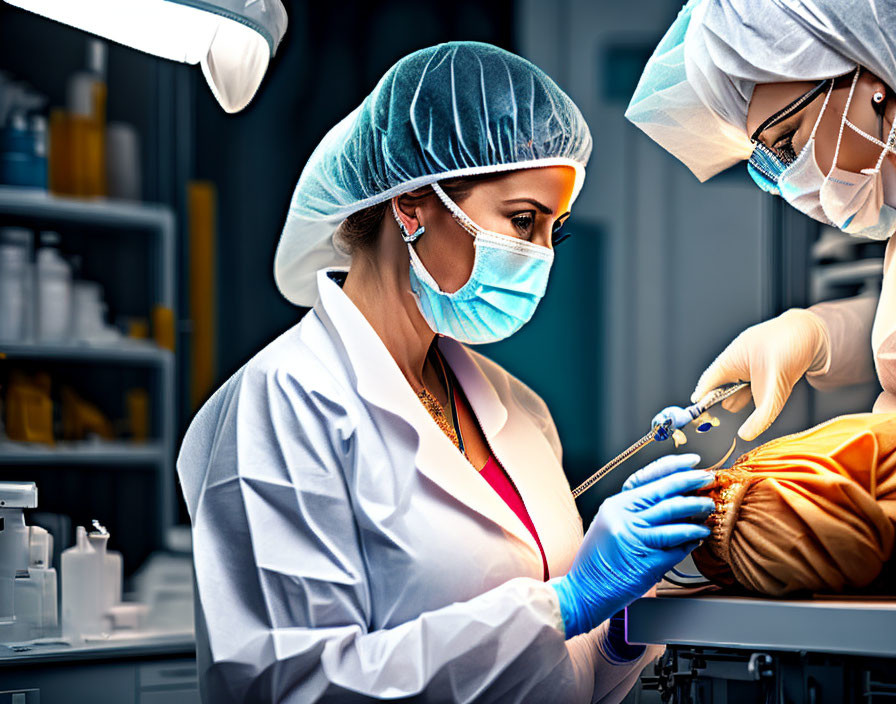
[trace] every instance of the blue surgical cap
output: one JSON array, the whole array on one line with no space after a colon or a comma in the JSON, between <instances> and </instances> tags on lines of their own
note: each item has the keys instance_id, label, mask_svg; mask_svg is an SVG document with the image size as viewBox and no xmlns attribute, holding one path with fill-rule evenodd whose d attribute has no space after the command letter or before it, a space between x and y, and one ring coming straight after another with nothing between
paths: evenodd
<instances>
[{"instance_id":1,"label":"blue surgical cap","mask_svg":"<svg viewBox=\"0 0 896 704\"><path fill-rule=\"evenodd\" d=\"M416 51L395 63L361 105L330 130L312 154L299 179L275 256L275 280L284 297L299 305L312 305L316 295L314 272L325 267L350 265L350 257L334 233L347 215L445 178L556 165L572 166L576 172L573 200L580 191L592 145L591 133L579 109L554 81L529 61L492 45L473 42L452 42Z\"/></svg>"}]
</instances>

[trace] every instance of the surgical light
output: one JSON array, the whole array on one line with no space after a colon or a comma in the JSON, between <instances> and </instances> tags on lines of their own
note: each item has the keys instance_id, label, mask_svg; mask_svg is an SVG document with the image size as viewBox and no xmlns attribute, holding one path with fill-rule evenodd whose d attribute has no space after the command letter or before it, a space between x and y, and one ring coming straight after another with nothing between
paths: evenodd
<instances>
[{"instance_id":1,"label":"surgical light","mask_svg":"<svg viewBox=\"0 0 896 704\"><path fill-rule=\"evenodd\" d=\"M212 92L225 111L238 112L249 103L257 90L287 26L287 16L281 0L5 0L10 4L111 40L160 57L190 64L199 63Z\"/></svg>"}]
</instances>

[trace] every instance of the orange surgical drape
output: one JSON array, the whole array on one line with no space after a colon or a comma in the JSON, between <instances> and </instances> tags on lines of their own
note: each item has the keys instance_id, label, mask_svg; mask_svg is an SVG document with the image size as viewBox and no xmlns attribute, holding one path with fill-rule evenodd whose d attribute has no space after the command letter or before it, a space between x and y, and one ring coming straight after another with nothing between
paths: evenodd
<instances>
[{"instance_id":1,"label":"orange surgical drape","mask_svg":"<svg viewBox=\"0 0 896 704\"><path fill-rule=\"evenodd\" d=\"M716 511L711 518L713 533L693 554L701 573L720 585L741 587L770 596L801 590L836 592L868 586L878 575L893 552L896 529L896 414L857 414L836 418L806 431L773 440L742 455L731 468L717 471L717 482L707 492L716 502Z\"/></svg>"}]
</instances>

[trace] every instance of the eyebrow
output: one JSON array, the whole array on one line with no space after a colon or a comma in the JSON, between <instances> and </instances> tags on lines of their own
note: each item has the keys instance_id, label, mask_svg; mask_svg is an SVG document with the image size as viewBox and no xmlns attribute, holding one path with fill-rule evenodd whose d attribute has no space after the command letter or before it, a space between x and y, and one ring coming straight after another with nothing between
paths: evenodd
<instances>
[{"instance_id":1,"label":"eyebrow","mask_svg":"<svg viewBox=\"0 0 896 704\"><path fill-rule=\"evenodd\" d=\"M553 215L553 210L536 200L529 198L517 198L503 201L505 204L518 203L528 203L532 205L542 213L548 215Z\"/></svg>"},{"instance_id":2,"label":"eyebrow","mask_svg":"<svg viewBox=\"0 0 896 704\"><path fill-rule=\"evenodd\" d=\"M833 79L824 79L818 83L808 91L789 103L783 108L777 111L763 121L754 131L751 136L751 140L758 141L763 132L789 119L799 112L821 94L824 88L833 83Z\"/></svg>"},{"instance_id":3,"label":"eyebrow","mask_svg":"<svg viewBox=\"0 0 896 704\"><path fill-rule=\"evenodd\" d=\"M767 140L766 145L770 148L774 148L774 145L787 134L796 132L802 124L805 116L791 116L791 117L766 129L763 133L759 135L759 141ZM764 132L768 132L767 136Z\"/></svg>"}]
</instances>

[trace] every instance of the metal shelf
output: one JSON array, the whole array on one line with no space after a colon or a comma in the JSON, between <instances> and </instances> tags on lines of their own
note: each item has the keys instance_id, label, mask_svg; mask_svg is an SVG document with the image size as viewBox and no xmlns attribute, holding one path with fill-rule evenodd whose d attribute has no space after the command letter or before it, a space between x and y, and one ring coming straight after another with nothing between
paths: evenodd
<instances>
[{"instance_id":1,"label":"metal shelf","mask_svg":"<svg viewBox=\"0 0 896 704\"><path fill-rule=\"evenodd\" d=\"M0 359L40 359L91 362L110 362L126 364L140 364L163 365L173 362L173 353L152 343L137 341L126 338L117 344L95 345L72 343L10 343L0 342Z\"/></svg>"},{"instance_id":2,"label":"metal shelf","mask_svg":"<svg viewBox=\"0 0 896 704\"><path fill-rule=\"evenodd\" d=\"M37 218L96 225L102 225L148 229L173 229L173 215L170 209L161 205L103 199L80 199L57 196L41 191L0 186L0 213L32 218Z\"/></svg>"},{"instance_id":3,"label":"metal shelf","mask_svg":"<svg viewBox=\"0 0 896 704\"><path fill-rule=\"evenodd\" d=\"M160 541L166 529L176 523L177 509L174 465L175 447L175 415L176 373L175 354L147 342L145 346L126 340L113 345L41 344L0 344L0 354L7 358L57 360L80 364L97 363L144 365L158 371L150 387L151 407L157 418L158 439L147 446L124 442L102 443L60 443L55 447L37 447L28 444L0 442L0 467L22 466L123 467L141 471L147 468L155 470L159 494L163 499L159 507L159 520L156 531ZM9 187L0 187L0 223L7 225L19 224L36 230L46 228L63 231L77 229L82 240L103 232L104 245L114 246L115 242L137 237L145 239L149 251L145 263L149 277L148 301L176 311L178 304L176 293L177 267L176 218L172 209L164 205L101 199L80 199Z\"/></svg>"},{"instance_id":4,"label":"metal shelf","mask_svg":"<svg viewBox=\"0 0 896 704\"><path fill-rule=\"evenodd\" d=\"M88 443L60 442L53 446L7 441L0 441L0 466L19 465L49 465L56 464L79 465L135 465L160 464L168 462L163 443L155 442L140 444L121 442L106 442Z\"/></svg>"},{"instance_id":5,"label":"metal shelf","mask_svg":"<svg viewBox=\"0 0 896 704\"><path fill-rule=\"evenodd\" d=\"M175 241L175 217L171 209L163 205L96 198L84 199L56 196L43 191L0 186L0 215L16 216L41 223L52 222L59 225L74 224L114 228L126 230L144 230L149 234L156 233L160 239L156 256L158 260L157 302L170 308L175 309Z\"/></svg>"}]
</instances>

